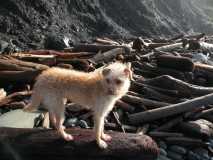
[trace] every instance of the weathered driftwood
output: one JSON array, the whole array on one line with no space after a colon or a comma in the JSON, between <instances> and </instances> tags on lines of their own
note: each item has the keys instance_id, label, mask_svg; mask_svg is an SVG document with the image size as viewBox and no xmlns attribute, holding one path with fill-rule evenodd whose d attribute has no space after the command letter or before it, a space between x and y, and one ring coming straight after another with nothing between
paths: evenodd
<instances>
[{"instance_id":1,"label":"weathered driftwood","mask_svg":"<svg viewBox=\"0 0 213 160\"><path fill-rule=\"evenodd\" d=\"M49 65L47 66L52 66L56 64L56 56L52 55L40 55L28 54L24 53L26 54L20 53L14 53L12 56L20 60L28 61L37 63L42 64Z\"/></svg>"},{"instance_id":2,"label":"weathered driftwood","mask_svg":"<svg viewBox=\"0 0 213 160\"><path fill-rule=\"evenodd\" d=\"M0 99L0 107L1 107L10 103L23 100L25 98L27 97L25 96L30 96L32 92L30 91L23 91L21 92L16 92L9 95L2 99Z\"/></svg>"},{"instance_id":3,"label":"weathered driftwood","mask_svg":"<svg viewBox=\"0 0 213 160\"><path fill-rule=\"evenodd\" d=\"M146 111L133 114L129 115L129 120L131 124L138 124L143 123L148 121L152 121L163 118L181 113L187 112L202 106L205 105L213 104L213 93L208 95L192 99L185 102L180 103L171 105L164 107L154 109Z\"/></svg>"},{"instance_id":4,"label":"weathered driftwood","mask_svg":"<svg viewBox=\"0 0 213 160\"><path fill-rule=\"evenodd\" d=\"M184 73L181 72L173 69L158 67L152 65L148 63L142 63L136 62L138 63L132 63L133 67L137 67L139 71L139 73L135 72L138 74L143 76L144 72L147 72L146 76L147 75L151 75L148 77L154 77L164 75L169 75L177 78L183 80L185 79L185 77ZM134 68L134 73L136 69L137 68ZM141 75L140 73L141 70Z\"/></svg>"},{"instance_id":5,"label":"weathered driftwood","mask_svg":"<svg viewBox=\"0 0 213 160\"><path fill-rule=\"evenodd\" d=\"M111 123L107 122L106 124L105 122L105 128L108 130L118 131L122 131L121 127L120 129L119 126L115 123ZM122 126L125 131L131 133L135 133L137 129L137 127L123 124Z\"/></svg>"},{"instance_id":6,"label":"weathered driftwood","mask_svg":"<svg viewBox=\"0 0 213 160\"><path fill-rule=\"evenodd\" d=\"M136 81L131 82L131 86L132 84L131 88L136 91L140 89L137 88L146 87L147 87L157 91L164 94L172 96L176 96L178 95L178 91L176 90L174 90L166 89L154 86L143 83L145 80L143 79L144 80L140 79L136 79Z\"/></svg>"},{"instance_id":7,"label":"weathered driftwood","mask_svg":"<svg viewBox=\"0 0 213 160\"><path fill-rule=\"evenodd\" d=\"M198 119L200 120L193 121L183 122L179 124L179 127L181 131L187 135L194 137L198 137L203 139L205 138L209 138L213 136L213 125L212 123L208 121L203 119Z\"/></svg>"},{"instance_id":8,"label":"weathered driftwood","mask_svg":"<svg viewBox=\"0 0 213 160\"><path fill-rule=\"evenodd\" d=\"M102 38L104 39L100 38L96 38L95 41L102 44L107 45L119 45L119 43L108 38Z\"/></svg>"},{"instance_id":9,"label":"weathered driftwood","mask_svg":"<svg viewBox=\"0 0 213 160\"><path fill-rule=\"evenodd\" d=\"M21 102L12 102L4 105L4 107L11 109L22 109L27 106L26 105L23 101L19 101ZM1 106L0 105L0 107L1 107Z\"/></svg>"},{"instance_id":10,"label":"weathered driftwood","mask_svg":"<svg viewBox=\"0 0 213 160\"><path fill-rule=\"evenodd\" d=\"M122 100L125 102L132 104L132 103L135 104L148 106L156 108L161 107L168 106L169 104L170 103L161 102L148 99L147 99L140 97L130 95L126 95L122 97Z\"/></svg>"},{"instance_id":11,"label":"weathered driftwood","mask_svg":"<svg viewBox=\"0 0 213 160\"><path fill-rule=\"evenodd\" d=\"M178 117L171 120L170 120L164 124L163 124L159 127L153 130L156 131L169 131L169 129L170 129L178 124L183 121L183 117L182 116L178 116Z\"/></svg>"},{"instance_id":12,"label":"weathered driftwood","mask_svg":"<svg viewBox=\"0 0 213 160\"><path fill-rule=\"evenodd\" d=\"M17 56L22 55L20 56L24 56L24 54L29 55L39 55L43 56L46 55L51 56L49 55L54 56L57 58L66 59L81 58L95 55L97 53L91 52L62 52L51 50L32 50L30 51L25 52L17 53Z\"/></svg>"},{"instance_id":13,"label":"weathered driftwood","mask_svg":"<svg viewBox=\"0 0 213 160\"><path fill-rule=\"evenodd\" d=\"M135 108L135 107L129 104L124 102L125 101L119 100L118 100L115 105L116 106L123 109L125 111L129 112L130 113L134 112Z\"/></svg>"},{"instance_id":14,"label":"weathered driftwood","mask_svg":"<svg viewBox=\"0 0 213 160\"><path fill-rule=\"evenodd\" d=\"M4 65L2 66L6 65L6 67L14 67L19 66L17 67L22 67L21 72L22 70L26 71L25 69L27 68L37 70L43 70L49 68L48 66L36 63L28 62L20 60L17 59L10 56L0 56L1 63L0 64ZM10 68L10 70L20 70L18 69L14 69Z\"/></svg>"},{"instance_id":15,"label":"weathered driftwood","mask_svg":"<svg viewBox=\"0 0 213 160\"><path fill-rule=\"evenodd\" d=\"M185 136L181 133L171 132L164 132L156 131L153 131L149 132L149 135L152 137L158 138L173 137L181 137Z\"/></svg>"},{"instance_id":16,"label":"weathered driftwood","mask_svg":"<svg viewBox=\"0 0 213 160\"><path fill-rule=\"evenodd\" d=\"M212 115L213 113L213 108L208 109L204 110L203 110L195 115L196 120L197 119L200 118L205 118L207 115L207 117Z\"/></svg>"},{"instance_id":17,"label":"weathered driftwood","mask_svg":"<svg viewBox=\"0 0 213 160\"><path fill-rule=\"evenodd\" d=\"M193 85L189 83L182 81L171 76L165 75L151 79L145 80L138 80L139 82L150 85L151 86L155 86L168 89L174 90L178 91L178 95L181 96L185 97L189 97L193 95L196 96L200 96L205 95L211 93L213 93L213 87L203 87L195 85Z\"/></svg>"},{"instance_id":18,"label":"weathered driftwood","mask_svg":"<svg viewBox=\"0 0 213 160\"><path fill-rule=\"evenodd\" d=\"M75 45L73 49L74 52L96 52L96 53L100 51L105 52L115 48L124 48L126 54L130 54L131 49L129 47L121 45L105 45L89 44L77 44L79 45Z\"/></svg>"},{"instance_id":19,"label":"weathered driftwood","mask_svg":"<svg viewBox=\"0 0 213 160\"><path fill-rule=\"evenodd\" d=\"M68 159L103 159L107 158L114 159L118 158L127 159L145 159L154 160L157 156L159 151L157 146L155 142L149 137L145 135L128 134L124 134L116 132L110 133L112 137L112 141L108 142L108 148L104 150L100 149L96 144L94 134L92 130L74 129L69 129L66 131L74 136L74 141L66 142L57 134L55 130L39 129L24 129L4 128L0 128L0 152L2 160L8 159L29 159L34 160L41 159L47 159L47 157L52 160L57 159L57 160Z\"/></svg>"},{"instance_id":20,"label":"weathered driftwood","mask_svg":"<svg viewBox=\"0 0 213 160\"><path fill-rule=\"evenodd\" d=\"M105 62L109 62L113 60L113 59L117 57L117 55L122 54L124 54L125 50L124 52L124 48L116 48L112 49L106 52L102 53L100 52L93 57L89 59L91 60L89 61L96 63L104 61Z\"/></svg>"},{"instance_id":21,"label":"weathered driftwood","mask_svg":"<svg viewBox=\"0 0 213 160\"><path fill-rule=\"evenodd\" d=\"M159 47L155 48L155 50L160 51L170 51L178 48L182 48L182 43L173 43L175 44L171 44Z\"/></svg>"},{"instance_id":22,"label":"weathered driftwood","mask_svg":"<svg viewBox=\"0 0 213 160\"><path fill-rule=\"evenodd\" d=\"M64 63L72 65L73 69L77 70L86 71L84 72L93 71L95 68L91 65L90 65L89 61L87 59L83 59L75 58L73 59L57 59L57 62L60 63Z\"/></svg>"},{"instance_id":23,"label":"weathered driftwood","mask_svg":"<svg viewBox=\"0 0 213 160\"><path fill-rule=\"evenodd\" d=\"M173 69L185 72L192 72L194 68L194 64L190 58L175 56L166 55L163 55L156 57L157 61L157 64L159 67L163 67L168 68L166 67Z\"/></svg>"},{"instance_id":24,"label":"weathered driftwood","mask_svg":"<svg viewBox=\"0 0 213 160\"><path fill-rule=\"evenodd\" d=\"M187 137L169 137L165 139L167 143L168 144L173 145L177 145L184 146L192 148L201 147L207 147L207 144L200 139L191 138Z\"/></svg>"},{"instance_id":25,"label":"weathered driftwood","mask_svg":"<svg viewBox=\"0 0 213 160\"><path fill-rule=\"evenodd\" d=\"M134 80L131 84L131 86L130 90L143 94L145 97L153 99L160 101L166 102L169 103L173 103L177 101L177 98L174 98L170 96L168 96L169 94L167 93L169 93L173 92L174 93L175 91L163 89L157 87L153 87L149 85L146 85L142 83L139 83L135 81ZM160 91L164 92L168 92L166 93L168 94L168 95L163 94L165 93L160 93Z\"/></svg>"},{"instance_id":26,"label":"weathered driftwood","mask_svg":"<svg viewBox=\"0 0 213 160\"><path fill-rule=\"evenodd\" d=\"M200 76L206 79L208 85L212 85L213 84L212 80L213 82L213 66L205 64L197 63L195 63L194 75L199 77Z\"/></svg>"}]
</instances>

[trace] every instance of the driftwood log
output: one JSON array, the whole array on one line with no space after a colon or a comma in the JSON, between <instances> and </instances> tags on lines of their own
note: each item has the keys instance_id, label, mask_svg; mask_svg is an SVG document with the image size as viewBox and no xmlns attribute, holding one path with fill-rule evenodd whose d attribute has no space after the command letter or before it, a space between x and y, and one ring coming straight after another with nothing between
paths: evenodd
<instances>
[{"instance_id":1,"label":"driftwood log","mask_svg":"<svg viewBox=\"0 0 213 160\"><path fill-rule=\"evenodd\" d=\"M129 47L121 45L105 45L89 44L77 44L79 45L75 45L73 49L73 52L98 52L100 51L105 52L115 48L124 48L126 54L130 54L131 50Z\"/></svg>"},{"instance_id":2,"label":"driftwood log","mask_svg":"<svg viewBox=\"0 0 213 160\"><path fill-rule=\"evenodd\" d=\"M134 124L138 124L149 121L153 121L158 119L163 118L181 113L187 112L202 106L205 105L213 104L213 93L211 94L193 99L189 100L188 101L168 106L155 109L137 113L133 114L130 115L129 118L130 123Z\"/></svg>"},{"instance_id":3,"label":"driftwood log","mask_svg":"<svg viewBox=\"0 0 213 160\"><path fill-rule=\"evenodd\" d=\"M34 160L41 159L50 159L54 160L56 159L60 160L69 159L107 159L105 158L115 159L119 158L126 159L133 159L137 160L141 159L148 160L154 160L157 156L159 152L156 143L149 137L145 135L128 134L124 134L116 132L111 133L113 140L110 142L108 142L108 148L104 150L101 149L96 145L94 135L92 130L74 129L70 129L66 131L70 133L74 136L74 141L70 142L65 141L57 135L57 132L53 130L43 129L24 129L4 128L0 128L0 150L1 160L14 159L29 159Z\"/></svg>"},{"instance_id":4,"label":"driftwood log","mask_svg":"<svg viewBox=\"0 0 213 160\"><path fill-rule=\"evenodd\" d=\"M203 87L191 84L175 78L171 76L166 75L162 75L164 76L161 76L154 78L143 81L144 80L138 80L139 82L152 86L154 86L178 91L178 95L182 97L183 96L187 97L194 96L200 96L208 94L213 93L213 87Z\"/></svg>"}]
</instances>

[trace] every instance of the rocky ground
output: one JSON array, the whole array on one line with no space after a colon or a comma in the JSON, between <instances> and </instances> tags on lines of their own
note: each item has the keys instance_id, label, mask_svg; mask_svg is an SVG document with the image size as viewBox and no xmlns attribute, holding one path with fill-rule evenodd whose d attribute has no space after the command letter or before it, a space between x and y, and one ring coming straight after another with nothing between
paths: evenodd
<instances>
[{"instance_id":1,"label":"rocky ground","mask_svg":"<svg viewBox=\"0 0 213 160\"><path fill-rule=\"evenodd\" d=\"M9 42L12 38L12 42L22 49L51 48L55 48L48 45L49 40L61 39L65 36L69 37L74 44L77 41L87 41L92 38L98 36L124 37L141 36L145 36L149 37L154 36L163 36L168 37L175 34L183 32L187 33L196 32L203 32L211 34L213 25L211 16L213 12L211 8L212 2L208 0L203 1L199 0L172 0L168 1L162 0L125 0L107 1L93 0L89 1L77 0L60 0L62 1L51 0L47 1L43 0L21 0L10 0L0 2L0 39Z\"/></svg>"}]
</instances>

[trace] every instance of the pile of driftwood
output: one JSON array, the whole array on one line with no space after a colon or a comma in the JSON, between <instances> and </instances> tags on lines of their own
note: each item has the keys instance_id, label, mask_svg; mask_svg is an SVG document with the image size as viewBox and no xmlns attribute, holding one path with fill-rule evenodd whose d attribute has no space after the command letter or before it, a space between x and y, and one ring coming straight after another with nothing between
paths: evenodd
<instances>
[{"instance_id":1,"label":"pile of driftwood","mask_svg":"<svg viewBox=\"0 0 213 160\"><path fill-rule=\"evenodd\" d=\"M209 159L213 154L213 114L213 68L211 58L211 53L213 49L212 39L202 34L192 36L180 35L170 39L144 39L140 37L130 40L123 41L106 38L98 38L91 44L79 44L61 51L45 50L36 50L23 52L0 56L0 87L8 91L7 97L4 91L0 92L0 107L13 109L22 108L26 105L25 99L28 99L31 94L32 86L37 75L42 71L50 67L55 66L85 71L88 72L100 67L107 63L118 60L125 62L131 62L134 75L130 90L121 100L117 101L113 110L107 118L106 129L124 133L113 132L113 141L109 143L109 148L104 151L97 151L97 147L90 143L86 143L91 141L90 130L70 129L69 132L76 134L76 140L72 143L65 143L56 135L54 130L22 129L18 129L0 128L0 140L3 142L1 146L8 148L8 144L15 146L25 156L34 155L35 159L47 153L52 158L74 156L87 156L91 158L101 158L102 156L117 157L140 159L154 159L158 156L159 150L155 142L155 140L160 148L160 155L158 159L194 159L198 158ZM84 126L84 128L88 128L92 127L91 112L83 109L76 104L70 103L67 104L65 126ZM208 154L199 154L194 150L199 149ZM77 119L84 123L79 125L72 119ZM6 157L11 154L4 152Z\"/></svg>"}]
</instances>

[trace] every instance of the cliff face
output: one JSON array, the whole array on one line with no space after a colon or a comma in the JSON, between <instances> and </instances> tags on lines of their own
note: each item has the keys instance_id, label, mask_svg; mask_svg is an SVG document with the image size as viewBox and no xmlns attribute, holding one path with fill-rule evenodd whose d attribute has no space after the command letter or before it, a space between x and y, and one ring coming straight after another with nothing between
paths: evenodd
<instances>
[{"instance_id":1,"label":"cliff face","mask_svg":"<svg viewBox=\"0 0 213 160\"><path fill-rule=\"evenodd\" d=\"M91 37L107 35L126 36L138 35L147 36L168 36L183 32L203 32L211 34L213 33L213 22L211 17L213 14L212 8L213 4L211 0L115 0L117 1L110 0L106 1L100 0L92 0L88 1L82 0L9 0L0 2L0 33L1 39L7 40L11 39L15 39L20 46L26 48L38 46L43 47L45 37L52 34L63 37L65 35L71 38L74 42L80 40L85 40Z\"/></svg>"}]
</instances>

